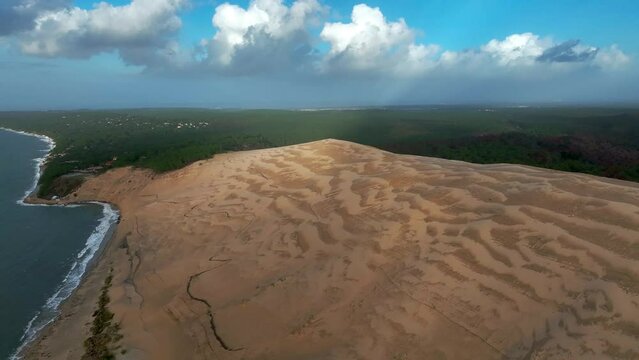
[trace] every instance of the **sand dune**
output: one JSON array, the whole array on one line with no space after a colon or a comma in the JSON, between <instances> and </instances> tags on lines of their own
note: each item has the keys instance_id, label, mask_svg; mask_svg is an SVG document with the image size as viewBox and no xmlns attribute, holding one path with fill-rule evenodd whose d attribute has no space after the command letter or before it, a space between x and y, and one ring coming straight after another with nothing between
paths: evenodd
<instances>
[{"instance_id":1,"label":"sand dune","mask_svg":"<svg viewBox=\"0 0 639 360\"><path fill-rule=\"evenodd\" d=\"M512 165L479 165L429 158L397 155L343 141L327 140L294 146L221 155L160 177L141 170L118 169L88 181L71 200L101 200L116 203L122 211L122 223L99 265L65 309L65 315L31 351L31 357L45 354L54 358L78 358L95 296L91 290L102 282L105 269L112 266L116 275L111 293L113 310L122 325L124 358L149 359L565 359L639 358L639 187L629 183Z\"/></svg>"}]
</instances>

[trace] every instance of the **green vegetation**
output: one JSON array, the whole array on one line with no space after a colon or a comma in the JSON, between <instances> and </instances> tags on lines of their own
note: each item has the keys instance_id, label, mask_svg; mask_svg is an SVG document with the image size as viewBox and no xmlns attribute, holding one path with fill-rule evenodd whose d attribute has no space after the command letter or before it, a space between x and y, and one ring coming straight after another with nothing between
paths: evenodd
<instances>
[{"instance_id":1,"label":"green vegetation","mask_svg":"<svg viewBox=\"0 0 639 360\"><path fill-rule=\"evenodd\" d=\"M106 360L115 359L114 351L120 349L117 344L122 337L119 333L120 327L118 323L114 322L114 314L107 308L110 301L108 291L111 286L113 277L111 268L111 271L105 280L103 287L102 285L100 296L98 302L98 308L94 311L90 337L84 341L85 354L82 356L82 360ZM121 353L126 352L121 349Z\"/></svg>"},{"instance_id":2,"label":"green vegetation","mask_svg":"<svg viewBox=\"0 0 639 360\"><path fill-rule=\"evenodd\" d=\"M485 135L440 141L426 142L419 144L412 143L406 144L397 144L394 148L400 152L408 153L427 154L434 157L462 160L477 163L508 163L528 165L565 171L585 173L602 176L635 181L639 181L639 151L630 145L616 145L603 139L571 136L544 136L534 135L518 132Z\"/></svg>"},{"instance_id":3,"label":"green vegetation","mask_svg":"<svg viewBox=\"0 0 639 360\"><path fill-rule=\"evenodd\" d=\"M287 145L329 138L343 139L373 146L394 152L447 158L482 163L517 163L569 171L575 171L635 181L639 181L639 109L571 108L513 108L434 107L430 108L306 111L264 110L149 109L139 110L21 112L0 112L0 126L48 135L56 140L57 145L41 179L40 196L64 195L78 185L77 177L63 175L101 172L111 168L131 165L161 172L177 169L195 161L223 152Z\"/></svg>"}]
</instances>

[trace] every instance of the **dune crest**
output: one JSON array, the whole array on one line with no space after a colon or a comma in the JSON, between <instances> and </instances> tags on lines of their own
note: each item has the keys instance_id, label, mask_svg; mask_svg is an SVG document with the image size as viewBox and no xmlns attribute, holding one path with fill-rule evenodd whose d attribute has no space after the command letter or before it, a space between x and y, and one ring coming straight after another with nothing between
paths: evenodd
<instances>
[{"instance_id":1,"label":"dune crest","mask_svg":"<svg viewBox=\"0 0 639 360\"><path fill-rule=\"evenodd\" d=\"M639 187L629 183L513 165L481 165L412 156L396 155L345 141L327 140L294 146L221 155L175 172L156 176L142 170L118 169L88 181L71 200L98 200L116 203L122 211L122 222L100 265L115 268L112 308L122 324L124 358L157 359L561 359L639 358ZM86 323L89 312L77 308L38 346L56 357L56 337L86 328L64 324Z\"/></svg>"}]
</instances>

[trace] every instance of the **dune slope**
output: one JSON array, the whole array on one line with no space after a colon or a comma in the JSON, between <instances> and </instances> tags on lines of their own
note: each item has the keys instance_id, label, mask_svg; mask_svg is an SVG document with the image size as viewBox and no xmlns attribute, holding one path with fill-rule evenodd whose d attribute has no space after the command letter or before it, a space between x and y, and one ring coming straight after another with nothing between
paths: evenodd
<instances>
[{"instance_id":1,"label":"dune slope","mask_svg":"<svg viewBox=\"0 0 639 360\"><path fill-rule=\"evenodd\" d=\"M629 183L512 165L478 165L437 159L397 155L343 141L327 140L294 146L221 155L160 177L141 170L118 169L88 181L70 200L101 200L115 203L122 210L122 222L97 269L78 292L88 294L92 282L100 283L99 268L114 267L115 273L111 307L122 324L124 358L149 359L561 359L639 358L639 187ZM36 349L55 358L75 357L82 352L79 340L90 318L91 296L86 294L86 301L76 301ZM76 332L75 344L63 339Z\"/></svg>"}]
</instances>

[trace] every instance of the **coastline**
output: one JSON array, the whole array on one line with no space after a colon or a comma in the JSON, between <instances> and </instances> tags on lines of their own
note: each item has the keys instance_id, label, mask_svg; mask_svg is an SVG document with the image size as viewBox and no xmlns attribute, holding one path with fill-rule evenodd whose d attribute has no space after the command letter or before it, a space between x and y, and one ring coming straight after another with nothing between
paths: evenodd
<instances>
[{"instance_id":1,"label":"coastline","mask_svg":"<svg viewBox=\"0 0 639 360\"><path fill-rule=\"evenodd\" d=\"M1 127L0 130L22 135L27 136L35 137L46 143L48 147L44 152L44 156L33 159L36 174L30 188L24 193L23 197L17 200L17 204L24 206L44 206L49 204L37 202L30 202L29 199L34 196L34 194L37 189L40 177L42 175L45 164L56 144L52 138L45 135L33 133ZM53 203L49 205L54 205Z\"/></svg>"},{"instance_id":2,"label":"coastline","mask_svg":"<svg viewBox=\"0 0 639 360\"><path fill-rule=\"evenodd\" d=\"M75 207L90 204L102 206L102 215L96 227L86 240L84 247L75 255L75 260L62 281L56 288L54 292L40 308L24 328L21 342L9 358L11 360L23 358L24 354L37 341L47 328L56 322L62 313L62 307L74 294L91 271L99 259L105 248L115 234L120 215L119 209L113 204L95 201L69 202L61 202L57 199L51 200L38 198L36 193L39 181L48 159L56 145L53 139L45 135L33 133L0 127L0 130L6 131L22 135L35 137L46 143L47 147L44 151L44 156L33 159L35 170L35 176L30 187L16 203L21 206L40 206Z\"/></svg>"},{"instance_id":3,"label":"coastline","mask_svg":"<svg viewBox=\"0 0 639 360\"><path fill-rule=\"evenodd\" d=\"M636 312L637 284L613 275L636 268L636 256L610 242L597 242L599 226L623 241L635 236L639 217L639 187L635 184L622 184L608 179L516 165L482 165L388 153L337 139L279 148L224 154L163 175L131 167L114 169L87 180L76 193L57 201L61 204L95 200L117 204L122 214L121 223L74 294L61 306L61 314L22 355L28 359L77 359L85 352L81 340L88 330L104 278L113 273L109 306L122 328L118 346L125 358L173 359L222 357L231 359L308 358L331 355L339 359L349 352L366 359L420 358L435 348L437 355L461 359L548 356L548 345L539 344L535 331L541 326L545 337L563 346L576 358L589 343L621 344L617 353L639 354L637 344L626 334L606 326L619 317L631 319ZM607 316L606 324L581 324L558 303L579 311L602 282L607 286L594 299L608 299L585 316ZM551 239L572 262L548 261L547 252L529 250L532 232L541 239ZM585 272L591 264L584 256L583 248L602 258L600 279ZM570 323L583 338L567 338L562 324ZM597 358L608 358L610 348L589 348ZM483 229L496 236L494 241L484 241L476 234ZM570 234L574 247L567 247L557 232ZM356 346L378 338L380 349ZM595 222L596 229L586 233L572 223L587 226ZM398 224L410 230L394 237ZM397 326L385 326L390 311ZM575 283L581 296L575 297L570 287ZM559 222L539 226L551 216ZM615 306L620 316L606 310ZM499 275L506 268L510 277Z\"/></svg>"}]
</instances>

